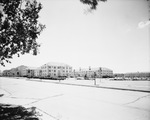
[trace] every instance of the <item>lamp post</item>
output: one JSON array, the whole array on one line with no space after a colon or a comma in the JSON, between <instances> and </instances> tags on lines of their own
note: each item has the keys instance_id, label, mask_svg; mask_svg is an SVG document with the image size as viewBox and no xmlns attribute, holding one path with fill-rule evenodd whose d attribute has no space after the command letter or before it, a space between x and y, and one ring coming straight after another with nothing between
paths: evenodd
<instances>
[{"instance_id":1,"label":"lamp post","mask_svg":"<svg viewBox=\"0 0 150 120\"><path fill-rule=\"evenodd\" d=\"M94 85L96 85L96 72L94 72Z\"/></svg>"},{"instance_id":2,"label":"lamp post","mask_svg":"<svg viewBox=\"0 0 150 120\"><path fill-rule=\"evenodd\" d=\"M61 74L59 69L58 71L58 75L59 83L61 80Z\"/></svg>"}]
</instances>

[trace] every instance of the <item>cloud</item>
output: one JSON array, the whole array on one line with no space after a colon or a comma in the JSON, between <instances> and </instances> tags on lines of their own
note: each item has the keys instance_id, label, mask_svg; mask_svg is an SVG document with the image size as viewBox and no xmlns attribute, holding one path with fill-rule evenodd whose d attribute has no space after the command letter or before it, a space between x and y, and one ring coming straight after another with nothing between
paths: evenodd
<instances>
[{"instance_id":1,"label":"cloud","mask_svg":"<svg viewBox=\"0 0 150 120\"><path fill-rule=\"evenodd\" d=\"M149 25L150 25L150 21L145 21L143 22L143 21L138 24L138 28L143 28Z\"/></svg>"}]
</instances>

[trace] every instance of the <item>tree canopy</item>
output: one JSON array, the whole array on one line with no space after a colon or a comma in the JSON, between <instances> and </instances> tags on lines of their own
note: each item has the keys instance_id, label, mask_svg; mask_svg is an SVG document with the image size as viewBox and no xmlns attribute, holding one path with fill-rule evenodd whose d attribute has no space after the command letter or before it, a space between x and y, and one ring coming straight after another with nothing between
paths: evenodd
<instances>
[{"instance_id":1,"label":"tree canopy","mask_svg":"<svg viewBox=\"0 0 150 120\"><path fill-rule=\"evenodd\" d=\"M85 4L89 5L91 10L92 10L96 9L97 6L99 1L100 1L104 2L108 0L79 0L84 4Z\"/></svg>"},{"instance_id":2,"label":"tree canopy","mask_svg":"<svg viewBox=\"0 0 150 120\"><path fill-rule=\"evenodd\" d=\"M40 120L40 116L41 116L39 112L38 113L36 107L25 108L25 107L17 105L5 104L1 104L0 102L0 119L3 120Z\"/></svg>"},{"instance_id":3,"label":"tree canopy","mask_svg":"<svg viewBox=\"0 0 150 120\"><path fill-rule=\"evenodd\" d=\"M4 66L4 62L10 62L10 60L14 54L18 54L18 55L32 52L33 55L36 55L38 50L39 45L36 40L40 34L41 32L45 27L45 25L40 24L38 20L39 16L39 13L42 8L42 4L37 2L36 0L0 0L0 64Z\"/></svg>"},{"instance_id":4,"label":"tree canopy","mask_svg":"<svg viewBox=\"0 0 150 120\"><path fill-rule=\"evenodd\" d=\"M33 55L37 55L39 45L36 40L42 31L45 27L45 25L39 23L38 19L39 17L39 13L42 8L42 4L37 2L36 0L0 0L0 65L1 65L5 66L4 62L9 62L10 64L10 60L16 53L19 57L21 53L22 54L29 53L31 52ZM108 0L79 0L84 4L85 4L89 5L91 10L97 9L96 8L97 6L99 1L103 1L104 2Z\"/></svg>"}]
</instances>

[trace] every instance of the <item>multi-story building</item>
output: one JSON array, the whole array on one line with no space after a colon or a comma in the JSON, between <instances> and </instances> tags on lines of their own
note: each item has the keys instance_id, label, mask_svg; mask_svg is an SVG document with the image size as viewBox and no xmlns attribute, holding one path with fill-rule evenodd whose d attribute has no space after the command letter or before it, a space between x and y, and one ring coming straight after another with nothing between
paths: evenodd
<instances>
[{"instance_id":1,"label":"multi-story building","mask_svg":"<svg viewBox=\"0 0 150 120\"><path fill-rule=\"evenodd\" d=\"M150 72L134 72L132 73L126 73L124 74L124 78L127 78L125 79L129 78L133 80L143 80L141 79L146 80L150 80Z\"/></svg>"},{"instance_id":2,"label":"multi-story building","mask_svg":"<svg viewBox=\"0 0 150 120\"><path fill-rule=\"evenodd\" d=\"M2 76L2 73L0 69L0 76Z\"/></svg>"},{"instance_id":3,"label":"multi-story building","mask_svg":"<svg viewBox=\"0 0 150 120\"><path fill-rule=\"evenodd\" d=\"M15 77L20 76L20 74L18 70L19 69L13 68L9 70L4 70L2 74L4 76Z\"/></svg>"},{"instance_id":4,"label":"multi-story building","mask_svg":"<svg viewBox=\"0 0 150 120\"><path fill-rule=\"evenodd\" d=\"M150 77L150 72L136 72L132 73L125 73L124 76L127 77Z\"/></svg>"},{"instance_id":5,"label":"multi-story building","mask_svg":"<svg viewBox=\"0 0 150 120\"><path fill-rule=\"evenodd\" d=\"M17 77L21 77L26 76L26 69L27 67L22 65L21 66L14 68L13 68L9 70L4 70L3 72L3 76L8 76Z\"/></svg>"},{"instance_id":6,"label":"multi-story building","mask_svg":"<svg viewBox=\"0 0 150 120\"><path fill-rule=\"evenodd\" d=\"M10 69L10 75L9 76L17 77L21 77L26 76L26 70L27 66L22 65L20 66L19 66L15 68Z\"/></svg>"},{"instance_id":7,"label":"multi-story building","mask_svg":"<svg viewBox=\"0 0 150 120\"><path fill-rule=\"evenodd\" d=\"M20 70L19 72L18 68L13 68L11 69L10 70L10 76L15 77L19 77L20 75Z\"/></svg>"},{"instance_id":8,"label":"multi-story building","mask_svg":"<svg viewBox=\"0 0 150 120\"><path fill-rule=\"evenodd\" d=\"M26 77L27 75L26 69L29 67L22 65L20 66L17 67L17 68L19 72L21 77Z\"/></svg>"},{"instance_id":9,"label":"multi-story building","mask_svg":"<svg viewBox=\"0 0 150 120\"><path fill-rule=\"evenodd\" d=\"M35 77L35 70L38 68L34 67L27 67L26 70L26 76L29 77Z\"/></svg>"},{"instance_id":10,"label":"multi-story building","mask_svg":"<svg viewBox=\"0 0 150 120\"><path fill-rule=\"evenodd\" d=\"M101 76L104 77L108 77L106 76L110 77L113 77L113 70L112 70L108 68L103 68L102 66L101 71Z\"/></svg>"},{"instance_id":11,"label":"multi-story building","mask_svg":"<svg viewBox=\"0 0 150 120\"><path fill-rule=\"evenodd\" d=\"M4 76L9 76L10 74L10 70L4 70L2 74Z\"/></svg>"},{"instance_id":12,"label":"multi-story building","mask_svg":"<svg viewBox=\"0 0 150 120\"><path fill-rule=\"evenodd\" d=\"M63 63L50 62L41 66L42 76L43 77L49 77L53 78L60 77L66 77L64 76L68 77L72 71L72 67L68 65Z\"/></svg>"},{"instance_id":13,"label":"multi-story building","mask_svg":"<svg viewBox=\"0 0 150 120\"><path fill-rule=\"evenodd\" d=\"M4 70L2 73L2 76L7 76L8 70Z\"/></svg>"},{"instance_id":14,"label":"multi-story building","mask_svg":"<svg viewBox=\"0 0 150 120\"><path fill-rule=\"evenodd\" d=\"M91 78L95 77L99 78L104 77L113 77L113 71L110 69L102 67L93 68L89 67L90 68L81 69L81 68L78 70L74 70L72 74L70 74L76 77L80 76L81 77L86 77Z\"/></svg>"},{"instance_id":15,"label":"multi-story building","mask_svg":"<svg viewBox=\"0 0 150 120\"><path fill-rule=\"evenodd\" d=\"M39 79L42 75L42 71L40 67L34 70L34 77L39 77Z\"/></svg>"}]
</instances>

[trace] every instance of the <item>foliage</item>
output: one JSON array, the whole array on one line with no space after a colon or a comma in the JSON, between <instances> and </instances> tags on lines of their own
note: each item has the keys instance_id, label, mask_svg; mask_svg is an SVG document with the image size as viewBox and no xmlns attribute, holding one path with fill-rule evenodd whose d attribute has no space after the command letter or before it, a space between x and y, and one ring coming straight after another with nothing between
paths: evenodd
<instances>
[{"instance_id":1,"label":"foliage","mask_svg":"<svg viewBox=\"0 0 150 120\"><path fill-rule=\"evenodd\" d=\"M0 120L39 120L39 118L37 118L41 115L37 112L36 113L36 109L35 107L27 108L20 106L16 106L8 104L0 104Z\"/></svg>"},{"instance_id":2,"label":"foliage","mask_svg":"<svg viewBox=\"0 0 150 120\"><path fill-rule=\"evenodd\" d=\"M104 2L108 0L79 0L84 4L85 4L89 5L91 10L92 10L96 9L97 6L99 1L100 1Z\"/></svg>"},{"instance_id":3,"label":"foliage","mask_svg":"<svg viewBox=\"0 0 150 120\"><path fill-rule=\"evenodd\" d=\"M103 78L113 78L111 76L105 75L103 76L101 77Z\"/></svg>"},{"instance_id":4,"label":"foliage","mask_svg":"<svg viewBox=\"0 0 150 120\"><path fill-rule=\"evenodd\" d=\"M0 65L6 66L4 64L5 61L10 63L10 60L14 54L18 54L18 55L32 52L33 55L37 55L39 45L36 40L40 34L41 32L45 27L45 25L43 25L38 22L39 14L39 13L42 8L42 4L37 2L36 0L0 0Z\"/></svg>"}]
</instances>

